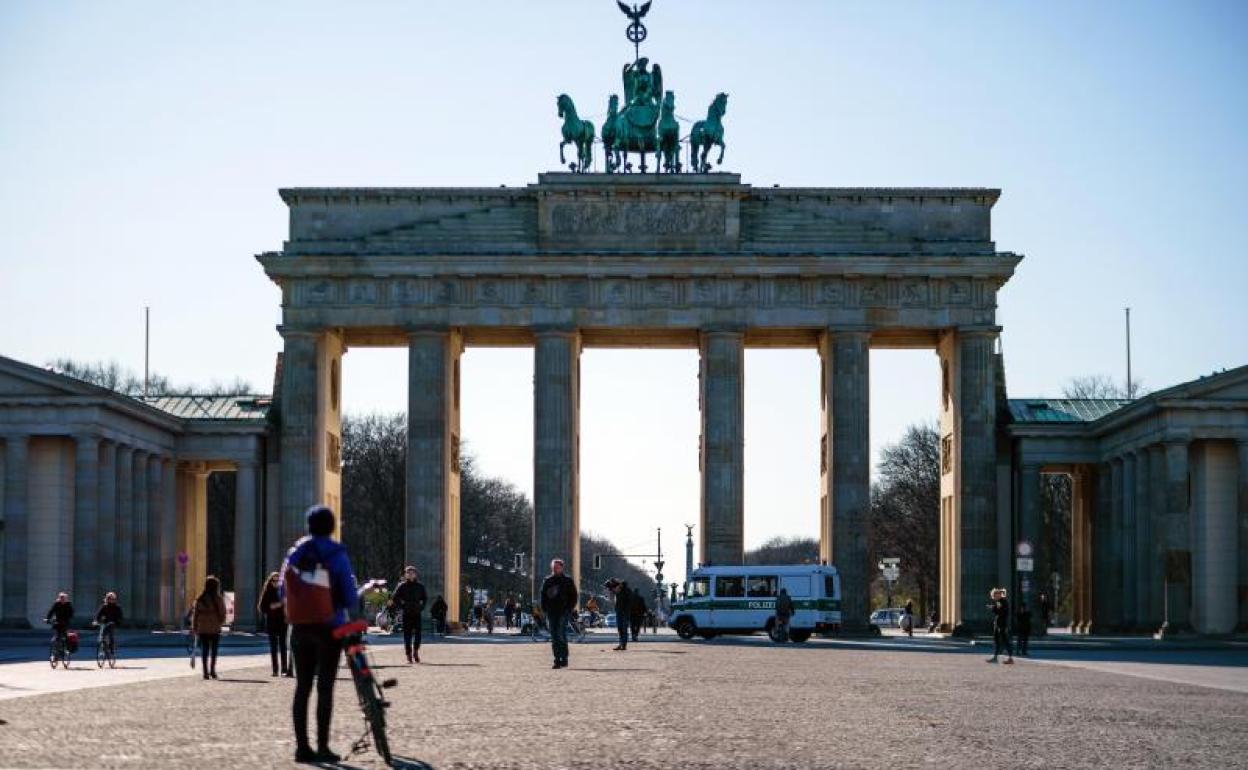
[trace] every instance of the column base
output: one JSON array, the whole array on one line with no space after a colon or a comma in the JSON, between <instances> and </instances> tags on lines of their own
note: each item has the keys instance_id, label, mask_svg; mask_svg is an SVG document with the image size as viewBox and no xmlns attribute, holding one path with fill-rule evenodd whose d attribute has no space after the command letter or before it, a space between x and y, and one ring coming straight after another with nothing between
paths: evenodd
<instances>
[{"instance_id":1,"label":"column base","mask_svg":"<svg viewBox=\"0 0 1248 770\"><path fill-rule=\"evenodd\" d=\"M1195 632L1192 626L1187 623L1172 623L1166 622L1153 634L1153 638L1159 640L1195 636Z\"/></svg>"}]
</instances>

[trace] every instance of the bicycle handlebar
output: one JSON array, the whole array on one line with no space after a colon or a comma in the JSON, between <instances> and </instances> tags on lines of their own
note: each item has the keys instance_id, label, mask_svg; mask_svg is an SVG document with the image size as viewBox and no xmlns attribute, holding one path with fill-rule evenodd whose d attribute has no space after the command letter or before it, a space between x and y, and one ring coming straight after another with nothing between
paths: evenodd
<instances>
[{"instance_id":1,"label":"bicycle handlebar","mask_svg":"<svg viewBox=\"0 0 1248 770\"><path fill-rule=\"evenodd\" d=\"M368 626L367 621L361 619L336 627L332 632L333 639L340 639L355 634L363 634L367 632Z\"/></svg>"}]
</instances>

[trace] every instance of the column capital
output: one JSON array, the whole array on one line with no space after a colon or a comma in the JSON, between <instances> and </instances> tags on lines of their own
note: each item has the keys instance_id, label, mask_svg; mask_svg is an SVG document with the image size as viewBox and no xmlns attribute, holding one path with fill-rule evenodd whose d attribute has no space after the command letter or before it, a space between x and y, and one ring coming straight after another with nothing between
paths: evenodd
<instances>
[{"instance_id":1,"label":"column capital","mask_svg":"<svg viewBox=\"0 0 1248 770\"><path fill-rule=\"evenodd\" d=\"M744 337L746 330L745 325L726 324L722 324L698 329L700 337Z\"/></svg>"},{"instance_id":2,"label":"column capital","mask_svg":"<svg viewBox=\"0 0 1248 770\"><path fill-rule=\"evenodd\" d=\"M959 326L954 329L959 336L970 337L986 337L995 338L999 336L1003 328L1000 326L988 326L974 325L972 326Z\"/></svg>"},{"instance_id":3,"label":"column capital","mask_svg":"<svg viewBox=\"0 0 1248 770\"><path fill-rule=\"evenodd\" d=\"M314 339L327 329L315 328L294 327L283 325L278 325L276 329L281 337L285 340L294 339Z\"/></svg>"}]
</instances>

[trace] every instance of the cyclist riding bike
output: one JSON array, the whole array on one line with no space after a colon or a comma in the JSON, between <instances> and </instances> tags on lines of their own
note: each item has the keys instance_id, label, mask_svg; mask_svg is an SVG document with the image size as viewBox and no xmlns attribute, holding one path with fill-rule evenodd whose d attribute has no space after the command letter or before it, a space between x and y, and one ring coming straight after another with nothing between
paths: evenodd
<instances>
[{"instance_id":1,"label":"cyclist riding bike","mask_svg":"<svg viewBox=\"0 0 1248 770\"><path fill-rule=\"evenodd\" d=\"M122 622L123 614L115 593L110 591L106 595L103 603L98 609L92 624L102 627L102 638L107 640L108 644L115 649L115 628Z\"/></svg>"},{"instance_id":2,"label":"cyclist riding bike","mask_svg":"<svg viewBox=\"0 0 1248 770\"><path fill-rule=\"evenodd\" d=\"M317 505L307 509L306 518L308 535L297 541L288 554L282 573L280 589L288 621L292 627L292 651L295 663L296 683L292 710L296 743L295 761L302 763L337 763L342 758L329 748L328 742L332 718L333 692L342 642L334 634L335 628L348 624L349 614L359 606L356 582L345 548L331 537L335 529L335 516L329 507ZM307 707L314 681L317 689L317 750L313 751L307 738Z\"/></svg>"},{"instance_id":3,"label":"cyclist riding bike","mask_svg":"<svg viewBox=\"0 0 1248 770\"><path fill-rule=\"evenodd\" d=\"M73 615L73 606L66 592L59 592L55 601L45 616L45 622L51 624L56 638L63 643L67 643L67 635Z\"/></svg>"}]
</instances>

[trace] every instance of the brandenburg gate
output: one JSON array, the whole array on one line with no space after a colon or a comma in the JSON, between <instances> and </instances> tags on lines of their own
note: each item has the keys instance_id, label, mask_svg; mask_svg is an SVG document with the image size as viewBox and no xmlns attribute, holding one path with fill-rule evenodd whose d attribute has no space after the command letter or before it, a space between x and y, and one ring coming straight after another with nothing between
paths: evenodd
<instances>
[{"instance_id":1,"label":"brandenburg gate","mask_svg":"<svg viewBox=\"0 0 1248 770\"><path fill-rule=\"evenodd\" d=\"M986 625L985 591L1001 581L998 513L997 295L1022 257L995 249L989 218L1000 191L980 188L756 188L727 173L598 174L546 173L526 187L438 188L299 188L280 191L290 211L290 235L282 250L257 256L265 271L281 287L284 349L280 393L280 506L283 543L302 533L304 508L321 500L340 508L340 381L343 356L351 347L404 346L409 352L405 558L420 566L431 592L444 594L458 618L459 532L460 355L469 346L534 346L534 567L539 570L558 555L578 574L579 355L586 346L696 348L700 354L701 562L739 564L743 557L743 357L747 347L813 348L821 356L821 551L842 575L845 630L865 629L868 612L867 516L869 504L869 355L871 348L930 348L939 356L941 400L941 621L951 627Z\"/></svg>"}]
</instances>

